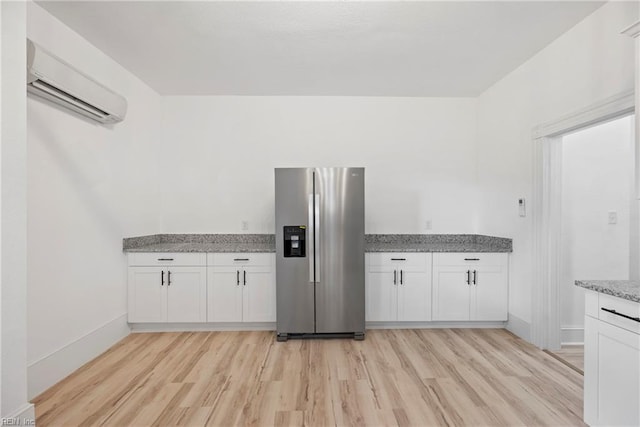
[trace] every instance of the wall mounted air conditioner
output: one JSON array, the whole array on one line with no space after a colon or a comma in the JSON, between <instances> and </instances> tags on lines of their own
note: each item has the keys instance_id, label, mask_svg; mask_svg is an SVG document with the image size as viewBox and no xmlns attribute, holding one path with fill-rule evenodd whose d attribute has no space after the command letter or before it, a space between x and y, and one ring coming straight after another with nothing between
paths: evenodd
<instances>
[{"instance_id":1,"label":"wall mounted air conditioner","mask_svg":"<svg viewBox=\"0 0 640 427\"><path fill-rule=\"evenodd\" d=\"M76 112L102 123L114 123L122 121L126 115L127 107L126 99L91 78L31 41L27 38L27 91L56 103Z\"/></svg>"}]
</instances>

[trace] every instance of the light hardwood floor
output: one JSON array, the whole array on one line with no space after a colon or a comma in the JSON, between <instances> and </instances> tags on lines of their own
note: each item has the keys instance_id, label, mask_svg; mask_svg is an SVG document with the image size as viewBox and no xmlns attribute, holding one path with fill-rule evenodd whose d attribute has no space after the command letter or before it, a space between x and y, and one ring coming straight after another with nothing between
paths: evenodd
<instances>
[{"instance_id":1,"label":"light hardwood floor","mask_svg":"<svg viewBox=\"0 0 640 427\"><path fill-rule=\"evenodd\" d=\"M584 370L584 345L563 345L560 350L550 352L554 355L564 363L568 364L583 374Z\"/></svg>"},{"instance_id":2,"label":"light hardwood floor","mask_svg":"<svg viewBox=\"0 0 640 427\"><path fill-rule=\"evenodd\" d=\"M348 425L413 425L417 426L456 425L490 426L533 425L537 426L582 425L582 376L545 353L501 329L425 329L421 330L369 330L364 342L345 339L321 340L293 340L283 343L275 342L274 332L211 332L132 334L105 353L35 399L38 426L61 425L165 426L176 425L305 425L309 426Z\"/></svg>"}]
</instances>

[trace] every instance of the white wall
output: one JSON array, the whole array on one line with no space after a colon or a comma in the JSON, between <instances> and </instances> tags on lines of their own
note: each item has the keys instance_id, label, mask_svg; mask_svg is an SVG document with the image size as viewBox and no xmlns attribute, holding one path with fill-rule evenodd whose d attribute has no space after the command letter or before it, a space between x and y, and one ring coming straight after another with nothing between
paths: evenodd
<instances>
[{"instance_id":1,"label":"white wall","mask_svg":"<svg viewBox=\"0 0 640 427\"><path fill-rule=\"evenodd\" d=\"M561 341L565 343L572 342L582 342L584 323L584 290L575 286L573 281L581 279L629 279L629 252L630 212L633 189L633 115L564 136L562 140L562 229L560 307ZM608 211L617 212L617 224L609 224Z\"/></svg>"},{"instance_id":2,"label":"white wall","mask_svg":"<svg viewBox=\"0 0 640 427\"><path fill-rule=\"evenodd\" d=\"M27 321L26 317L27 301L26 287L27 283L27 231L26 216L27 202L26 173L27 163L26 144L25 78L24 65L26 60L25 43L26 19L25 5L21 2L0 2L0 49L1 53L0 82L0 125L0 178L2 198L0 212L1 243L0 248L0 323L1 327L0 344L1 351L0 362L0 417L16 416L34 418L33 407L27 402Z\"/></svg>"},{"instance_id":3,"label":"white wall","mask_svg":"<svg viewBox=\"0 0 640 427\"><path fill-rule=\"evenodd\" d=\"M122 237L156 233L160 230L159 215L160 204L158 151L161 146L154 131L160 124L160 97L134 76L34 3L27 3L27 35L34 41L127 98L130 108L124 122L110 126L102 125L29 95L27 102L28 130L28 339L29 395L33 397L111 345L129 331L126 322L126 259L122 251Z\"/></svg>"},{"instance_id":4,"label":"white wall","mask_svg":"<svg viewBox=\"0 0 640 427\"><path fill-rule=\"evenodd\" d=\"M431 219L435 233L470 233L476 231L473 205L476 181L476 100L463 98L293 97L166 97L163 126L163 231L168 233L187 232L241 232L241 220L249 221L249 232L274 233L274 168L304 166L362 166L366 168L366 233L426 233L425 221Z\"/></svg>"},{"instance_id":5,"label":"white wall","mask_svg":"<svg viewBox=\"0 0 640 427\"><path fill-rule=\"evenodd\" d=\"M528 338L532 312L532 250L533 236L531 199L533 190L532 169L532 127L550 121L618 93L634 89L634 44L632 39L619 34L621 29L638 20L638 4L634 2L613 2L606 4L486 91L478 99L478 134L479 216L478 229L484 233L504 236L513 238L514 251L510 271L510 316L513 330ZM528 217L518 217L517 200L524 196L529 203Z\"/></svg>"}]
</instances>

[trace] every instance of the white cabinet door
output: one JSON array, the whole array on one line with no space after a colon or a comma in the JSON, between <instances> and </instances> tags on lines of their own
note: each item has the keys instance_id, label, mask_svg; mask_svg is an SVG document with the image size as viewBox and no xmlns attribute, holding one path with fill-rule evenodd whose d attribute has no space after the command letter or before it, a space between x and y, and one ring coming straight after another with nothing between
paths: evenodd
<instances>
[{"instance_id":1,"label":"white cabinet door","mask_svg":"<svg viewBox=\"0 0 640 427\"><path fill-rule=\"evenodd\" d=\"M242 322L243 291L242 287L242 268L225 267L209 267L207 277L207 321L212 322Z\"/></svg>"},{"instance_id":2,"label":"white cabinet door","mask_svg":"<svg viewBox=\"0 0 640 427\"><path fill-rule=\"evenodd\" d=\"M128 270L128 322L132 323L141 322L147 323L156 322L162 322L166 321L166 293L165 289L166 277L166 273L162 268L154 267L130 267Z\"/></svg>"},{"instance_id":3,"label":"white cabinet door","mask_svg":"<svg viewBox=\"0 0 640 427\"><path fill-rule=\"evenodd\" d=\"M269 266L263 267L247 267L242 271L243 303L243 321L248 322L276 322L276 316L275 303L276 299L275 278L273 273L273 269Z\"/></svg>"},{"instance_id":4,"label":"white cabinet door","mask_svg":"<svg viewBox=\"0 0 640 427\"><path fill-rule=\"evenodd\" d=\"M640 355L640 335L589 316L585 316L585 382L584 419L590 426L636 426L640 425Z\"/></svg>"},{"instance_id":5,"label":"white cabinet door","mask_svg":"<svg viewBox=\"0 0 640 427\"><path fill-rule=\"evenodd\" d=\"M398 288L398 309L397 320L402 321L430 321L432 317L431 314L431 274L430 267L421 272L407 271L401 269L397 272L400 277Z\"/></svg>"},{"instance_id":6,"label":"white cabinet door","mask_svg":"<svg viewBox=\"0 0 640 427\"><path fill-rule=\"evenodd\" d=\"M431 254L421 253L375 253L368 255L365 296L366 300L366 321L384 322L407 321L431 321Z\"/></svg>"},{"instance_id":7,"label":"white cabinet door","mask_svg":"<svg viewBox=\"0 0 640 427\"><path fill-rule=\"evenodd\" d=\"M480 266L475 267L471 272L473 285L471 286L472 294L470 319L480 321L506 321L508 314L508 280L506 268L502 265L494 265Z\"/></svg>"},{"instance_id":8,"label":"white cabinet door","mask_svg":"<svg viewBox=\"0 0 640 427\"><path fill-rule=\"evenodd\" d=\"M433 273L433 320L440 321L470 321L471 285L466 282L470 281L468 268L463 266L436 265L434 262Z\"/></svg>"},{"instance_id":9,"label":"white cabinet door","mask_svg":"<svg viewBox=\"0 0 640 427\"><path fill-rule=\"evenodd\" d=\"M434 255L433 272L433 320L446 321L506 321L508 314L508 254L498 253L442 253Z\"/></svg>"},{"instance_id":10,"label":"white cabinet door","mask_svg":"<svg viewBox=\"0 0 640 427\"><path fill-rule=\"evenodd\" d=\"M170 267L166 271L167 313L166 322L206 322L206 267Z\"/></svg>"},{"instance_id":11,"label":"white cabinet door","mask_svg":"<svg viewBox=\"0 0 640 427\"><path fill-rule=\"evenodd\" d=\"M390 266L370 266L366 276L365 298L366 302L366 308L365 315L366 321L397 321L397 284L399 279L396 270ZM396 283L394 285L394 273Z\"/></svg>"}]
</instances>

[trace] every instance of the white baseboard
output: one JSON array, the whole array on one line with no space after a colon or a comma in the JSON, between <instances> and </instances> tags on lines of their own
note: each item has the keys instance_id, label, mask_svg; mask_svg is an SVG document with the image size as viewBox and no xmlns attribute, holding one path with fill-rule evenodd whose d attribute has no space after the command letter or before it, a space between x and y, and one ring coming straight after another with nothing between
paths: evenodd
<instances>
[{"instance_id":1,"label":"white baseboard","mask_svg":"<svg viewBox=\"0 0 640 427\"><path fill-rule=\"evenodd\" d=\"M499 322L461 321L457 322L447 321L430 321L428 322L366 322L366 329L416 329L459 328L505 328L505 322Z\"/></svg>"},{"instance_id":2,"label":"white baseboard","mask_svg":"<svg viewBox=\"0 0 640 427\"><path fill-rule=\"evenodd\" d=\"M531 343L531 324L521 319L520 318L509 313L509 319L506 326L506 329L511 332L515 335L530 343Z\"/></svg>"},{"instance_id":3,"label":"white baseboard","mask_svg":"<svg viewBox=\"0 0 640 427\"><path fill-rule=\"evenodd\" d=\"M129 325L133 333L146 332L178 332L201 331L257 331L259 330L276 331L276 322L230 322L228 323L133 323Z\"/></svg>"},{"instance_id":4,"label":"white baseboard","mask_svg":"<svg viewBox=\"0 0 640 427\"><path fill-rule=\"evenodd\" d=\"M231 322L233 323L140 323L130 324L132 333L151 332L177 332L200 331L256 331L261 330L276 331L276 322L252 323ZM506 322L433 322L366 322L366 329L415 329L438 328L505 328Z\"/></svg>"},{"instance_id":5,"label":"white baseboard","mask_svg":"<svg viewBox=\"0 0 640 427\"><path fill-rule=\"evenodd\" d=\"M584 327L561 327L561 345L579 345L584 344Z\"/></svg>"},{"instance_id":6,"label":"white baseboard","mask_svg":"<svg viewBox=\"0 0 640 427\"><path fill-rule=\"evenodd\" d=\"M16 426L35 426L35 409L34 405L30 403L26 403L21 407L8 416L3 416L0 420L0 424L3 426L7 425Z\"/></svg>"},{"instance_id":7,"label":"white baseboard","mask_svg":"<svg viewBox=\"0 0 640 427\"><path fill-rule=\"evenodd\" d=\"M89 333L46 356L28 365L27 369L28 383L28 396L30 400L40 394L79 368L105 351L130 333L129 327L127 323L127 314L124 314L99 327Z\"/></svg>"}]
</instances>

